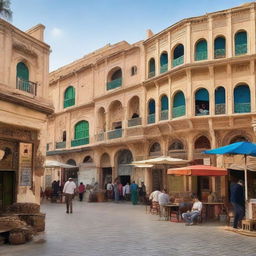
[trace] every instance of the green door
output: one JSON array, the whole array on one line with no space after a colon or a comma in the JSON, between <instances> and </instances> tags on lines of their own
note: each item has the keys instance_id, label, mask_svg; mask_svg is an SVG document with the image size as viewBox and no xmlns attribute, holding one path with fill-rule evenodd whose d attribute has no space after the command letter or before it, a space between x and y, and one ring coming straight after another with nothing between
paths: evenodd
<instances>
[{"instance_id":1,"label":"green door","mask_svg":"<svg viewBox=\"0 0 256 256\"><path fill-rule=\"evenodd\" d=\"M0 171L0 211L3 211L7 206L11 205L14 201L14 181L15 183L14 174L16 173L12 172L8 172Z\"/></svg>"}]
</instances>

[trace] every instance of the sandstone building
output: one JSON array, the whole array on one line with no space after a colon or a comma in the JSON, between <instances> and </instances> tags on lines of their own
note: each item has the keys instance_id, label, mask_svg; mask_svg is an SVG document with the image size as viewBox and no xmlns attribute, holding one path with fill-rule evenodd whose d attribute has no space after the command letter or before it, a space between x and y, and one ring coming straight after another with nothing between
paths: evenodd
<instances>
[{"instance_id":1,"label":"sandstone building","mask_svg":"<svg viewBox=\"0 0 256 256\"><path fill-rule=\"evenodd\" d=\"M206 178L199 181L194 178L167 177L165 166L159 166L151 168L137 168L130 165L131 161L151 158L164 155L192 160L196 163L209 162L208 156L201 154L203 150L217 147L241 140L255 141L253 128L256 116L256 85L255 74L256 40L256 6L254 2L237 7L183 20L154 35L151 32L146 40L131 44L123 41L113 45L108 45L51 73L49 91L56 112L48 120L47 153L48 158L75 165L76 168L63 172L62 179L72 176L86 183L96 180L102 186L111 178L119 177L122 183L135 179L138 183L144 179L148 191L168 185L170 191L193 191L197 189L208 192L214 189L220 196L226 193L223 188L224 180L218 178L210 180ZM213 156L211 163L215 161Z\"/></svg>"},{"instance_id":2,"label":"sandstone building","mask_svg":"<svg viewBox=\"0 0 256 256\"><path fill-rule=\"evenodd\" d=\"M45 141L46 133L46 125L47 115L53 113L53 107L47 99L48 91L49 55L50 49L48 45L43 42L44 25L38 25L25 32L21 31L4 20L0 19L0 121L0 212L14 202L29 202L40 203L40 186L41 180L39 171L40 165L39 151L45 156L45 143L39 143Z\"/></svg>"}]
</instances>

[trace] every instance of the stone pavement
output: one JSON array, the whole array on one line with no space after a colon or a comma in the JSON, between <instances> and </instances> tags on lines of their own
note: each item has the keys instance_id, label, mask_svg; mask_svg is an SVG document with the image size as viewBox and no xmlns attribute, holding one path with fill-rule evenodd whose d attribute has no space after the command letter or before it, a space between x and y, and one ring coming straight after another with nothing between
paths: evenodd
<instances>
[{"instance_id":1,"label":"stone pavement","mask_svg":"<svg viewBox=\"0 0 256 256\"><path fill-rule=\"evenodd\" d=\"M157 216L145 213L145 206L133 206L127 203L97 203L75 202L73 214L65 214L65 204L54 204L48 203L41 206L42 211L47 213L47 220L46 233L32 242L24 245L15 246L5 245L0 247L0 256L94 256L110 256L114 255L127 256L210 256L237 256L256 256L256 238L247 237L236 234L232 232L224 231L222 227L211 224L205 224L188 227L181 223L174 223L163 221L159 221Z\"/></svg>"}]
</instances>

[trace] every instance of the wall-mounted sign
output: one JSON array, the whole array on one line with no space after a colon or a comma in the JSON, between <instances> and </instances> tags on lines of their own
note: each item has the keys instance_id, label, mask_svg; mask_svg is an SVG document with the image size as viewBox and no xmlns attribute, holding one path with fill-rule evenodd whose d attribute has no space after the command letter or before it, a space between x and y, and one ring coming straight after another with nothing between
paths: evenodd
<instances>
[{"instance_id":1,"label":"wall-mounted sign","mask_svg":"<svg viewBox=\"0 0 256 256\"><path fill-rule=\"evenodd\" d=\"M31 186L31 182L32 166L32 144L28 143L20 143L19 160L20 178L20 186Z\"/></svg>"}]
</instances>

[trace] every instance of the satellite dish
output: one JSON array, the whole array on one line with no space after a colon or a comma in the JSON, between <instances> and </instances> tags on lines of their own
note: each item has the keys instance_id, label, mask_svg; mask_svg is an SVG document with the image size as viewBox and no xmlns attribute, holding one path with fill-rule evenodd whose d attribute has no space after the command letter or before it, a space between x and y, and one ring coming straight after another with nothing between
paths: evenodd
<instances>
[{"instance_id":1,"label":"satellite dish","mask_svg":"<svg viewBox=\"0 0 256 256\"><path fill-rule=\"evenodd\" d=\"M5 154L5 151L0 149L0 162L2 160Z\"/></svg>"}]
</instances>

